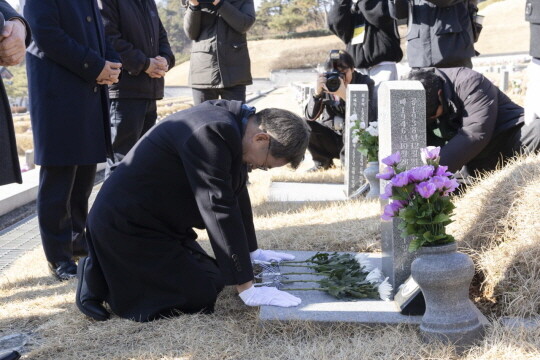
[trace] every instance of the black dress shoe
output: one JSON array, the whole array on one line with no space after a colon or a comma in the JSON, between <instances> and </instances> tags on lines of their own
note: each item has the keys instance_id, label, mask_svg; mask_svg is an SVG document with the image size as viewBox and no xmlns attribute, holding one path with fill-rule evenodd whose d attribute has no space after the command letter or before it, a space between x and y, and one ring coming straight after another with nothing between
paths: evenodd
<instances>
[{"instance_id":1,"label":"black dress shoe","mask_svg":"<svg viewBox=\"0 0 540 360\"><path fill-rule=\"evenodd\" d=\"M76 293L76 304L78 308L82 313L91 318L97 321L103 321L108 320L110 316L109 312L105 309L103 305L103 301L98 300L91 297L88 293L88 288L84 278L86 263L88 257L84 257L79 260L77 271L77 276L79 280Z\"/></svg>"},{"instance_id":2,"label":"black dress shoe","mask_svg":"<svg viewBox=\"0 0 540 360\"><path fill-rule=\"evenodd\" d=\"M0 353L0 360L16 360L20 359L21 355L16 351L7 351L9 352L4 352Z\"/></svg>"},{"instance_id":3,"label":"black dress shoe","mask_svg":"<svg viewBox=\"0 0 540 360\"><path fill-rule=\"evenodd\" d=\"M74 261L63 261L55 263L50 262L48 263L50 272L54 276L59 280L63 281L72 279L76 277L77 270L77 266Z\"/></svg>"}]
</instances>

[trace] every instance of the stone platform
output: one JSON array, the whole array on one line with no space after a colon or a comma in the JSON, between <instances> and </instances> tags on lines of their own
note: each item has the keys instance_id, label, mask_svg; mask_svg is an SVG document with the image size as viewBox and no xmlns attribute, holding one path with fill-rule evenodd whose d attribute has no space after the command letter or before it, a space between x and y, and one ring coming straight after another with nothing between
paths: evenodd
<instances>
[{"instance_id":1,"label":"stone platform","mask_svg":"<svg viewBox=\"0 0 540 360\"><path fill-rule=\"evenodd\" d=\"M374 324L412 324L419 325L422 317L401 315L399 306L393 301L373 300L375 299L349 301L336 299L322 291L288 291L292 294L301 298L303 302L297 307L285 308L266 306L261 306L259 317L261 321L293 321L298 320L320 322L343 322L376 325ZM296 260L304 260L316 254L316 252L298 251L284 251L296 256ZM366 253L374 266L381 268L381 254ZM318 284L306 283L285 284L284 288L304 288L317 287ZM281 272L308 272L311 270L294 267L281 266ZM314 279L321 277L308 275L294 275L295 279ZM264 282L270 279L263 279Z\"/></svg>"},{"instance_id":2,"label":"stone platform","mask_svg":"<svg viewBox=\"0 0 540 360\"><path fill-rule=\"evenodd\" d=\"M269 202L294 202L317 201L340 201L347 200L344 190L344 184L312 183L302 183L280 182L273 182L269 190L268 199Z\"/></svg>"}]
</instances>

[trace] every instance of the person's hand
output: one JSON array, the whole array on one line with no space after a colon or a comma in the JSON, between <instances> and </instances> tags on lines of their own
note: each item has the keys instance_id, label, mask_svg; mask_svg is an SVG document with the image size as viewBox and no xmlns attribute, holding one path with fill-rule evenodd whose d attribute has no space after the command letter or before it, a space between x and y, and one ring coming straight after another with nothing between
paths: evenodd
<instances>
[{"instance_id":1,"label":"person's hand","mask_svg":"<svg viewBox=\"0 0 540 360\"><path fill-rule=\"evenodd\" d=\"M296 257L294 255L278 252L270 250L264 250L258 249L250 253L251 260L256 261L269 262L276 261L278 262L284 260L292 260Z\"/></svg>"},{"instance_id":2,"label":"person's hand","mask_svg":"<svg viewBox=\"0 0 540 360\"><path fill-rule=\"evenodd\" d=\"M101 85L111 85L118 82L121 69L122 65L121 63L106 61L103 69L96 80L97 83Z\"/></svg>"},{"instance_id":3,"label":"person's hand","mask_svg":"<svg viewBox=\"0 0 540 360\"><path fill-rule=\"evenodd\" d=\"M282 307L290 307L297 306L301 303L301 299L284 291L279 290L273 287L257 287L253 286L248 289L241 292L239 295L245 304L249 306L255 306L268 305Z\"/></svg>"},{"instance_id":4,"label":"person's hand","mask_svg":"<svg viewBox=\"0 0 540 360\"><path fill-rule=\"evenodd\" d=\"M198 6L199 4L200 3L196 0L190 0L189 3L194 6Z\"/></svg>"},{"instance_id":5,"label":"person's hand","mask_svg":"<svg viewBox=\"0 0 540 360\"><path fill-rule=\"evenodd\" d=\"M6 21L0 37L0 66L11 66L16 65L22 62L24 58L26 49L25 41L26 37L26 27L22 21L15 19L14 20Z\"/></svg>"},{"instance_id":6,"label":"person's hand","mask_svg":"<svg viewBox=\"0 0 540 360\"><path fill-rule=\"evenodd\" d=\"M215 0L212 4L215 6L217 6L220 2L222 0Z\"/></svg>"},{"instance_id":7,"label":"person's hand","mask_svg":"<svg viewBox=\"0 0 540 360\"><path fill-rule=\"evenodd\" d=\"M165 76L166 72L168 69L168 65L166 59L160 56L159 56L155 58L150 58L150 63L149 67L145 70L149 77L154 78L161 78Z\"/></svg>"},{"instance_id":8,"label":"person's hand","mask_svg":"<svg viewBox=\"0 0 540 360\"><path fill-rule=\"evenodd\" d=\"M320 73L318 76L316 84L315 91L314 95L319 96L321 96L324 91L326 91L326 77L324 73Z\"/></svg>"}]
</instances>

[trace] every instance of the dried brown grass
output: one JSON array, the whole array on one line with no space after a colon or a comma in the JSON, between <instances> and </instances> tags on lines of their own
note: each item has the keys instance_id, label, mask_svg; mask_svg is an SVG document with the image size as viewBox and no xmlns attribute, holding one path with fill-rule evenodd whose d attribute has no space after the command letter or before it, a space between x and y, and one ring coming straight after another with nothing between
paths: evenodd
<instances>
[{"instance_id":1,"label":"dried brown grass","mask_svg":"<svg viewBox=\"0 0 540 360\"><path fill-rule=\"evenodd\" d=\"M84 318L74 306L75 282L59 283L48 276L41 248L37 249L18 260L0 279L0 336L22 331L32 339L25 349L27 359L244 359L248 360L283 359L534 359L540 358L540 328L504 328L496 319L488 329L485 340L462 355L456 355L452 346L422 344L416 329L407 326L370 328L348 324L328 325L301 322L268 324L259 324L257 309L244 307L232 288L228 288L220 295L214 315L188 315L142 324L113 317L109 322L97 323ZM538 206L533 201L538 199L540 158L526 158L486 178L458 200L457 216L452 231L481 263L482 271L515 271L514 287L507 287L506 296L516 293L518 299L537 296L528 281L538 277L531 271L537 261L527 247L539 243L537 222ZM377 250L379 204L375 201L362 201L303 204L266 202L270 176L287 180L288 171L273 169L267 174L258 170L251 173L249 190L252 196L257 231L261 247L302 250ZM520 305L505 298L496 298L508 305L506 314L518 314L509 310ZM524 262L515 262L507 253L527 255ZM201 234L200 243L209 250L208 239ZM529 286L529 295L521 292L523 286ZM485 260L488 253L494 254L491 261ZM499 252L506 241L504 252ZM498 284L507 284L499 278Z\"/></svg>"},{"instance_id":2,"label":"dried brown grass","mask_svg":"<svg viewBox=\"0 0 540 360\"><path fill-rule=\"evenodd\" d=\"M455 222L448 228L460 242L461 247L471 254L477 268L476 279L480 286L479 290L485 310L491 310L495 315L519 316L540 316L540 240L540 223L539 219L540 209L540 154L518 158L509 165L498 171L482 176L457 202Z\"/></svg>"}]
</instances>

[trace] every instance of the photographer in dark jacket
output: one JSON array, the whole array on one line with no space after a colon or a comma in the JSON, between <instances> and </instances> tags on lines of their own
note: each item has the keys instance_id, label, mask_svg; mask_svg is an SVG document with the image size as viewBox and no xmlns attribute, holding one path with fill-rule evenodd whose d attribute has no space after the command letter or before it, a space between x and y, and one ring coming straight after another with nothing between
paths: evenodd
<instances>
[{"instance_id":1,"label":"photographer in dark jacket","mask_svg":"<svg viewBox=\"0 0 540 360\"><path fill-rule=\"evenodd\" d=\"M395 21L390 15L387 2L378 0L336 0L328 15L328 25L331 31L347 45L347 52L354 58L354 67L360 72L371 77L377 87L382 81L397 80L397 72L396 63L401 61L403 54L401 49Z\"/></svg>"},{"instance_id":2,"label":"photographer in dark jacket","mask_svg":"<svg viewBox=\"0 0 540 360\"><path fill-rule=\"evenodd\" d=\"M491 82L478 72L467 68L457 68L439 69L431 68L412 71L408 79L421 81L426 91L426 110L428 133L428 145L442 146L440 163L449 167L450 171L455 172L461 170L461 176L465 179L476 171L485 171L494 170L501 159L504 161L520 152L531 153L540 150L540 120L525 126L523 108L513 102Z\"/></svg>"},{"instance_id":3,"label":"photographer in dark jacket","mask_svg":"<svg viewBox=\"0 0 540 360\"><path fill-rule=\"evenodd\" d=\"M105 27L106 35L116 51L120 55L123 65L122 75L119 82L109 87L111 122L111 132L113 143L114 159L109 159L107 163L107 174L116 166L144 133L154 125L157 119L156 100L163 98L164 94L164 77L166 72L174 66L175 60L168 41L167 34L159 18L154 0L102 0L101 13Z\"/></svg>"},{"instance_id":4,"label":"photographer in dark jacket","mask_svg":"<svg viewBox=\"0 0 540 360\"><path fill-rule=\"evenodd\" d=\"M368 84L370 95L370 102L369 121L376 121L376 104L374 100L374 83L369 76L354 71L354 62L350 54L342 50L333 50L325 65L327 71L337 70L340 74L340 85L337 90L331 91L326 87L327 79L325 73L319 73L314 95L305 107L305 117L308 121L311 131L308 148L316 165L310 171L325 170L333 166L333 158L340 159L343 151L343 132L346 106L345 102L346 96L346 87L350 84ZM336 52L340 55L335 61L331 55Z\"/></svg>"}]
</instances>

